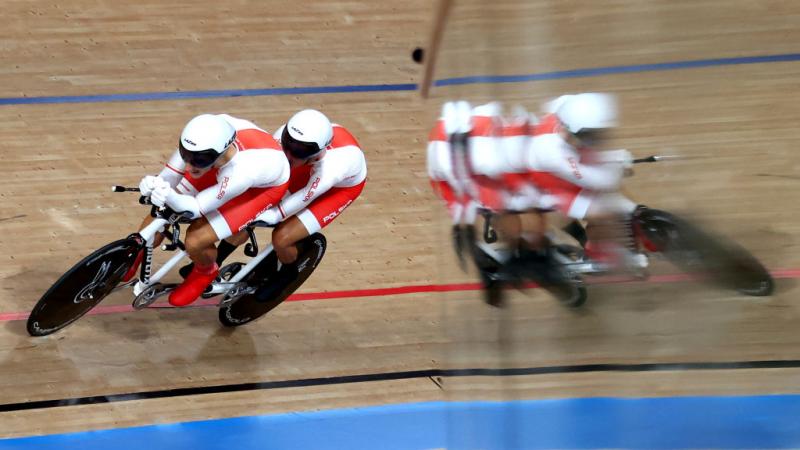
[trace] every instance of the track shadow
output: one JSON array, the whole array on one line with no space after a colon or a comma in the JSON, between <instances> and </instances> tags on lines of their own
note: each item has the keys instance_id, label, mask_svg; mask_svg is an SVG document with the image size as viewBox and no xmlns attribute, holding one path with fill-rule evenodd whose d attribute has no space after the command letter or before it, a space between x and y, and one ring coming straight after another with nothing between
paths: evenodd
<instances>
[{"instance_id":1,"label":"track shadow","mask_svg":"<svg viewBox=\"0 0 800 450\"><path fill-rule=\"evenodd\" d=\"M46 290L63 274L52 270L43 270L32 267L22 267L17 271L1 279L0 280L0 298L5 309L14 309L6 312L20 312L30 310Z\"/></svg>"},{"instance_id":2,"label":"track shadow","mask_svg":"<svg viewBox=\"0 0 800 450\"><path fill-rule=\"evenodd\" d=\"M12 320L4 323L4 329L10 334L20 337L31 338L28 333L26 327L26 320Z\"/></svg>"}]
</instances>

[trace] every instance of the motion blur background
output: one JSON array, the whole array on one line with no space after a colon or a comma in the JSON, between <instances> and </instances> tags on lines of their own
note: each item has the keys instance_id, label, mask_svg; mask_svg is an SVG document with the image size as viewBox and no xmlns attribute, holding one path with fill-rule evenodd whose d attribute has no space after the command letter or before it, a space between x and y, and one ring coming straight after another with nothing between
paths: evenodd
<instances>
[{"instance_id":1,"label":"motion blur background","mask_svg":"<svg viewBox=\"0 0 800 450\"><path fill-rule=\"evenodd\" d=\"M0 181L0 435L0 448L106 448L146 441L151 448L287 448L761 447L798 447L800 430L795 422L800 361L796 278L800 273L797 231L799 157L796 150L800 77L800 3L774 0L455 1L446 24L430 98L424 101L416 90L424 68L409 57L415 47L426 46L437 6L432 2L205 1L168 3L73 0L67 3L40 0L4 2L0 81L0 135L6 175ZM516 102L536 112L543 101L566 92L613 92L620 100L622 122L614 140L635 155L672 154L695 157L642 167L626 183L626 191L638 202L688 215L750 249L779 279L774 296L754 299L674 277L675 268L655 260L649 282L592 285L586 306L569 311L538 290L511 293L508 308L497 310L481 302L474 273L461 273L451 249L449 217L430 189L425 166L426 138L444 100ZM53 337L27 337L23 319L44 290L81 256L134 230L144 212L134 198L108 192L111 184L132 185L160 168L184 123L196 113L223 112L250 119L272 132L299 108L318 108L354 133L366 153L370 174L364 194L325 232L330 245L324 261L296 297L257 322L237 330L221 329L213 308L124 310L131 297L115 293L93 314Z\"/></svg>"}]
</instances>

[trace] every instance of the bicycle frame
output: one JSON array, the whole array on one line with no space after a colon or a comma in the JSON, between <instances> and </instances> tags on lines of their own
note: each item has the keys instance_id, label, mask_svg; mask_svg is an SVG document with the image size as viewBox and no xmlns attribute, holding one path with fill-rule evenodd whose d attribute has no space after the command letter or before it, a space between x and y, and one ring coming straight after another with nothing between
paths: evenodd
<instances>
[{"instance_id":1,"label":"bicycle frame","mask_svg":"<svg viewBox=\"0 0 800 450\"><path fill-rule=\"evenodd\" d=\"M227 282L213 282L211 290L208 294L223 294L227 292L245 277L264 259L273 251L273 245L268 245L247 263L243 266L241 270ZM280 268L280 262L278 262L278 268Z\"/></svg>"},{"instance_id":2,"label":"bicycle frame","mask_svg":"<svg viewBox=\"0 0 800 450\"><path fill-rule=\"evenodd\" d=\"M188 253L184 250L180 249L151 276L150 272L152 267L152 256L156 233L163 231L170 222L166 219L158 217L138 233L145 242L145 259L142 264L139 279L120 287L126 287L133 284L133 296L138 296L148 288L156 284L168 274ZM274 246L268 245L247 263L242 268L234 277L227 281L216 281L211 284L211 290L204 295L220 295L226 293L245 277L262 261L272 252Z\"/></svg>"}]
</instances>

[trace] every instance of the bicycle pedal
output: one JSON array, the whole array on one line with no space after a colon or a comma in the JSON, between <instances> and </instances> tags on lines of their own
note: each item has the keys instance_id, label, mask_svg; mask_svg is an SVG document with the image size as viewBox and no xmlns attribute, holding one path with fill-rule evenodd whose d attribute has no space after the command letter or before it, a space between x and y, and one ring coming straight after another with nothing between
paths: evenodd
<instances>
[{"instance_id":1,"label":"bicycle pedal","mask_svg":"<svg viewBox=\"0 0 800 450\"><path fill-rule=\"evenodd\" d=\"M152 304L159 298L173 291L179 284L165 284L157 283L150 286L145 289L133 299L132 307L136 310L144 309Z\"/></svg>"},{"instance_id":2,"label":"bicycle pedal","mask_svg":"<svg viewBox=\"0 0 800 450\"><path fill-rule=\"evenodd\" d=\"M211 298L219 295L226 294L231 288L236 286L238 284L232 282L221 280L216 280L207 287L201 295L201 298Z\"/></svg>"},{"instance_id":3,"label":"bicycle pedal","mask_svg":"<svg viewBox=\"0 0 800 450\"><path fill-rule=\"evenodd\" d=\"M218 276L216 282L224 282L228 281L236 275L244 266L244 264L240 262L234 262L220 268Z\"/></svg>"},{"instance_id":4,"label":"bicycle pedal","mask_svg":"<svg viewBox=\"0 0 800 450\"><path fill-rule=\"evenodd\" d=\"M138 278L133 278L127 282L118 284L117 286L112 289L112 293L126 288L134 286L139 280Z\"/></svg>"},{"instance_id":5,"label":"bicycle pedal","mask_svg":"<svg viewBox=\"0 0 800 450\"><path fill-rule=\"evenodd\" d=\"M218 304L218 307L223 308L228 306L232 304L240 298L246 295L252 294L258 289L254 286L250 286L246 283L242 282L237 283L227 291Z\"/></svg>"},{"instance_id":6,"label":"bicycle pedal","mask_svg":"<svg viewBox=\"0 0 800 450\"><path fill-rule=\"evenodd\" d=\"M580 265L581 266L579 272L589 274L600 274L609 272L613 269L613 265L606 263L599 262L595 261L587 261Z\"/></svg>"}]
</instances>

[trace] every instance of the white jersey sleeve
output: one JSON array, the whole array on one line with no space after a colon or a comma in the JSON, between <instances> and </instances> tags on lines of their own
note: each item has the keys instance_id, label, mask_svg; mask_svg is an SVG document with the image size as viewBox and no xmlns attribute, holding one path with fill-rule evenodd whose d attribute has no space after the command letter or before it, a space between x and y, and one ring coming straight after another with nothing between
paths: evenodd
<instances>
[{"instance_id":1,"label":"white jersey sleeve","mask_svg":"<svg viewBox=\"0 0 800 450\"><path fill-rule=\"evenodd\" d=\"M452 163L451 159L449 142L443 141L436 140L428 142L427 155L427 170L430 179L436 181L446 181L449 183L454 182Z\"/></svg>"},{"instance_id":2,"label":"white jersey sleeve","mask_svg":"<svg viewBox=\"0 0 800 450\"><path fill-rule=\"evenodd\" d=\"M326 155L312 167L308 183L301 189L284 198L279 205L279 209L283 218L291 217L306 207L318 197L334 187L350 187L358 185L366 179L366 163L363 153L358 147L348 146L326 151Z\"/></svg>"},{"instance_id":3,"label":"white jersey sleeve","mask_svg":"<svg viewBox=\"0 0 800 450\"><path fill-rule=\"evenodd\" d=\"M571 183L590 190L605 191L610 191L618 188L624 174L624 167L620 164L587 165L581 163L579 153L556 134L548 134L535 137L531 142L528 164L530 169L550 173Z\"/></svg>"},{"instance_id":4,"label":"white jersey sleeve","mask_svg":"<svg viewBox=\"0 0 800 450\"><path fill-rule=\"evenodd\" d=\"M289 170L288 163L282 152L275 150L249 150L239 152L234 158L220 169L217 177L218 183L198 193L196 197L200 212L204 214L217 209L227 202L251 188L278 186L287 182L289 178Z\"/></svg>"},{"instance_id":5,"label":"white jersey sleeve","mask_svg":"<svg viewBox=\"0 0 800 450\"><path fill-rule=\"evenodd\" d=\"M172 188L176 187L184 175L185 163L182 159L178 150L176 149L158 176L168 182Z\"/></svg>"}]
</instances>

